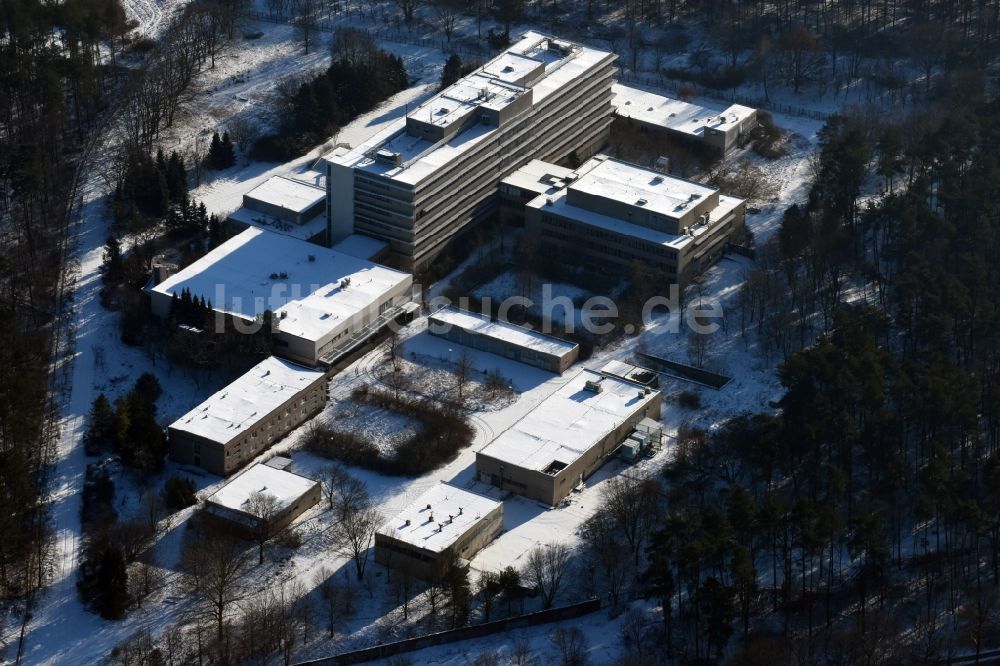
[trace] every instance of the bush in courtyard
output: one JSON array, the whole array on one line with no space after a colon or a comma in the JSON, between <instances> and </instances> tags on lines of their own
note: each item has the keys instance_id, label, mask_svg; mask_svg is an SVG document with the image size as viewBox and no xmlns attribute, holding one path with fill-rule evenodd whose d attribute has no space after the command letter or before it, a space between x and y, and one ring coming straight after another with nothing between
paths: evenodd
<instances>
[{"instance_id":1,"label":"bush in courtyard","mask_svg":"<svg viewBox=\"0 0 1000 666\"><path fill-rule=\"evenodd\" d=\"M189 506L193 506L197 501L195 494L195 485L193 481L189 479L176 476L169 477L164 485L163 492L164 501L169 508L174 511L180 510Z\"/></svg>"},{"instance_id":2,"label":"bush in courtyard","mask_svg":"<svg viewBox=\"0 0 1000 666\"><path fill-rule=\"evenodd\" d=\"M697 392L688 390L686 391L682 391L678 396L678 404L682 407L688 409L695 409L700 408L701 404L700 394Z\"/></svg>"},{"instance_id":3,"label":"bush in courtyard","mask_svg":"<svg viewBox=\"0 0 1000 666\"><path fill-rule=\"evenodd\" d=\"M386 455L371 442L353 433L337 432L324 425L317 425L307 437L305 446L312 452L353 465L390 475L411 476L433 470L454 459L459 450L470 444L474 436L474 430L457 410L440 406L431 401L396 395L386 391L362 387L351 393L354 400L403 414L420 422L422 426L418 432L398 445L393 455Z\"/></svg>"}]
</instances>

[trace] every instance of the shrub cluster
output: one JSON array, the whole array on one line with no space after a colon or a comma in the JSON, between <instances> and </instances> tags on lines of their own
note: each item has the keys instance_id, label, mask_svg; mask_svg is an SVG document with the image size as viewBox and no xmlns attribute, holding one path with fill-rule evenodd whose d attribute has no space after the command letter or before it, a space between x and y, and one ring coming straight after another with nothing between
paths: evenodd
<instances>
[{"instance_id":1,"label":"shrub cluster","mask_svg":"<svg viewBox=\"0 0 1000 666\"><path fill-rule=\"evenodd\" d=\"M96 398L90 411L88 428L84 435L84 446L86 454L94 456L112 452L119 455L123 464L142 474L154 473L161 469L166 451L166 440L163 430L156 420L156 402L162 390L155 376L149 373L143 373L129 393L112 404L103 393Z\"/></svg>"},{"instance_id":2,"label":"shrub cluster","mask_svg":"<svg viewBox=\"0 0 1000 666\"><path fill-rule=\"evenodd\" d=\"M432 401L396 395L382 390L362 387L351 393L354 400L406 415L420 422L421 426L418 432L398 445L392 455L385 455L370 441L354 433L336 432L326 426L318 425L305 443L308 449L320 455L385 474L397 476L414 476L433 470L454 459L459 450L470 444L474 436L474 430L457 410L440 406Z\"/></svg>"},{"instance_id":3,"label":"shrub cluster","mask_svg":"<svg viewBox=\"0 0 1000 666\"><path fill-rule=\"evenodd\" d=\"M787 149L784 143L784 134L780 128L776 126L770 113L763 111L758 111L756 128L751 132L751 146L754 152L768 159L775 159L786 154Z\"/></svg>"}]
</instances>

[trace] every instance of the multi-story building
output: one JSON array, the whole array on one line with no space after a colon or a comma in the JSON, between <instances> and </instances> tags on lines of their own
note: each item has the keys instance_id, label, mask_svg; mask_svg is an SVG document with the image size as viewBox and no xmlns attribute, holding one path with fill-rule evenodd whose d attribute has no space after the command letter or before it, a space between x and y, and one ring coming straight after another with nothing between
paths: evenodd
<instances>
[{"instance_id":1,"label":"multi-story building","mask_svg":"<svg viewBox=\"0 0 1000 666\"><path fill-rule=\"evenodd\" d=\"M323 409L327 401L325 372L304 368L273 356L266 359L194 408L169 426L170 457L177 462L201 467L212 473L225 476L238 469L278 441L293 429Z\"/></svg>"},{"instance_id":2,"label":"multi-story building","mask_svg":"<svg viewBox=\"0 0 1000 666\"><path fill-rule=\"evenodd\" d=\"M526 205L525 216L527 232L537 237L540 251L546 259L601 272L628 274L637 261L662 272L669 281L685 284L712 264L722 255L733 232L742 227L745 215L745 200L720 194L717 188L693 182L603 156L597 156L578 168L558 189L538 196Z\"/></svg>"},{"instance_id":3,"label":"multi-story building","mask_svg":"<svg viewBox=\"0 0 1000 666\"><path fill-rule=\"evenodd\" d=\"M375 535L375 560L386 566L406 570L417 577L431 578L444 572L445 567L454 564L462 565L499 534L503 527L503 503L440 481L378 529Z\"/></svg>"},{"instance_id":4,"label":"multi-story building","mask_svg":"<svg viewBox=\"0 0 1000 666\"><path fill-rule=\"evenodd\" d=\"M358 147L341 147L326 156L330 237L333 241L355 230L389 242L394 256L401 266L414 269L425 267L456 235L494 214L498 206L497 183L533 157L556 163L569 158L586 159L604 144L613 118L611 102L615 55L530 31L499 56L419 106Z\"/></svg>"}]
</instances>

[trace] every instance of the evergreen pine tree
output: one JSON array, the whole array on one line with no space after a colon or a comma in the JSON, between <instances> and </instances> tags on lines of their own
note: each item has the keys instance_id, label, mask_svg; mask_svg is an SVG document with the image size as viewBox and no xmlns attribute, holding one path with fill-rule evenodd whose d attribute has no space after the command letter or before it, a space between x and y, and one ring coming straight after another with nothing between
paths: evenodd
<instances>
[{"instance_id":1,"label":"evergreen pine tree","mask_svg":"<svg viewBox=\"0 0 1000 666\"><path fill-rule=\"evenodd\" d=\"M222 224L218 217L213 214L210 218L208 226L208 233L210 244L213 247L222 242L223 231L222 230Z\"/></svg>"},{"instance_id":2,"label":"evergreen pine tree","mask_svg":"<svg viewBox=\"0 0 1000 666\"><path fill-rule=\"evenodd\" d=\"M221 166L218 168L228 168L236 164L236 160L235 149L228 132L224 132L222 139L220 151Z\"/></svg>"},{"instance_id":3,"label":"evergreen pine tree","mask_svg":"<svg viewBox=\"0 0 1000 666\"><path fill-rule=\"evenodd\" d=\"M213 133L213 135L208 154L205 161L208 168L213 169L218 169L223 168L222 165L221 153L222 149L222 141L217 131Z\"/></svg>"},{"instance_id":4,"label":"evergreen pine tree","mask_svg":"<svg viewBox=\"0 0 1000 666\"><path fill-rule=\"evenodd\" d=\"M188 195L188 190L185 166L182 158L175 150L171 154L165 170L167 185L170 198L174 203L182 203L186 202Z\"/></svg>"},{"instance_id":5,"label":"evergreen pine tree","mask_svg":"<svg viewBox=\"0 0 1000 666\"><path fill-rule=\"evenodd\" d=\"M462 62L460 57L456 54L452 54L448 59L443 67L441 81L441 89L444 89L458 81L461 77L462 67Z\"/></svg>"},{"instance_id":6,"label":"evergreen pine tree","mask_svg":"<svg viewBox=\"0 0 1000 666\"><path fill-rule=\"evenodd\" d=\"M123 274L123 261L120 241L114 235L108 235L106 242L104 256L104 281L110 284L116 284L121 281Z\"/></svg>"},{"instance_id":7,"label":"evergreen pine tree","mask_svg":"<svg viewBox=\"0 0 1000 666\"><path fill-rule=\"evenodd\" d=\"M120 546L108 542L101 553L97 565L95 585L97 595L94 602L95 607L101 616L107 619L117 619L123 616L128 606L127 578L126 561Z\"/></svg>"},{"instance_id":8,"label":"evergreen pine tree","mask_svg":"<svg viewBox=\"0 0 1000 666\"><path fill-rule=\"evenodd\" d=\"M115 433L115 415L113 407L105 395L101 392L93 402L88 418L88 428L84 435L84 447L87 455L99 455L112 449L114 445Z\"/></svg>"}]
</instances>

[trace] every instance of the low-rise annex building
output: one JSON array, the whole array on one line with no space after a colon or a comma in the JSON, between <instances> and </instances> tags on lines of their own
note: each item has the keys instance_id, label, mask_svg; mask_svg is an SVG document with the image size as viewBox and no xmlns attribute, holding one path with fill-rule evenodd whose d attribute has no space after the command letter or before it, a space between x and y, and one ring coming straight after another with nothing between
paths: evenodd
<instances>
[{"instance_id":1,"label":"low-rise annex building","mask_svg":"<svg viewBox=\"0 0 1000 666\"><path fill-rule=\"evenodd\" d=\"M262 520L265 532L275 534L288 525L297 517L320 501L321 495L320 482L265 464L258 464L249 468L229 481L221 488L205 500L205 510L212 518L223 521L238 532L256 531ZM275 498L269 502L256 499L257 494Z\"/></svg>"},{"instance_id":2,"label":"low-rise annex building","mask_svg":"<svg viewBox=\"0 0 1000 666\"><path fill-rule=\"evenodd\" d=\"M619 83L612 85L613 95L612 102L617 116L632 122L649 131L661 131L685 140L705 145L725 155L743 143L757 125L757 109L737 104L733 104L721 111L679 100L668 98L657 94Z\"/></svg>"},{"instance_id":3,"label":"low-rise annex building","mask_svg":"<svg viewBox=\"0 0 1000 666\"><path fill-rule=\"evenodd\" d=\"M610 458L643 418L660 419L661 393L633 382L584 369L475 455L478 479L505 490L532 498L551 506L556 505Z\"/></svg>"},{"instance_id":4,"label":"low-rise annex building","mask_svg":"<svg viewBox=\"0 0 1000 666\"><path fill-rule=\"evenodd\" d=\"M375 535L375 560L386 566L406 570L415 576L427 579L443 573L444 568L454 563L461 565L496 537L503 528L503 503L440 481L378 529Z\"/></svg>"},{"instance_id":5,"label":"low-rise annex building","mask_svg":"<svg viewBox=\"0 0 1000 666\"><path fill-rule=\"evenodd\" d=\"M538 196L556 192L577 176L574 170L537 159L533 159L502 180L499 185L500 222L523 225L526 204Z\"/></svg>"},{"instance_id":6,"label":"low-rise annex building","mask_svg":"<svg viewBox=\"0 0 1000 666\"><path fill-rule=\"evenodd\" d=\"M230 224L239 231L248 227L256 227L287 234L301 239L326 243L326 224L324 216L326 201L325 186L318 186L298 179L275 175L243 195L242 206L228 216Z\"/></svg>"},{"instance_id":7,"label":"low-rise annex building","mask_svg":"<svg viewBox=\"0 0 1000 666\"><path fill-rule=\"evenodd\" d=\"M428 316L428 333L471 348L491 353L562 375L579 357L579 344L543 334L521 326L498 320L492 320L486 315L450 307L444 307Z\"/></svg>"},{"instance_id":8,"label":"low-rise annex building","mask_svg":"<svg viewBox=\"0 0 1000 666\"><path fill-rule=\"evenodd\" d=\"M172 299L186 290L195 298L203 297L221 318L234 318L249 326L259 321L266 311L272 312L278 329L274 334L274 353L299 363L314 365L332 357L358 339L370 337L391 321L412 298L412 276L357 257L281 234L250 227L223 243L196 261L148 289L154 314L165 318L169 315Z\"/></svg>"},{"instance_id":9,"label":"low-rise annex building","mask_svg":"<svg viewBox=\"0 0 1000 666\"><path fill-rule=\"evenodd\" d=\"M326 379L324 371L302 367L288 361L272 356L259 363L250 370L191 410L169 426L170 457L178 463L200 467L212 473L225 476L232 473L283 437L290 431L323 409L327 399Z\"/></svg>"},{"instance_id":10,"label":"low-rise annex building","mask_svg":"<svg viewBox=\"0 0 1000 666\"><path fill-rule=\"evenodd\" d=\"M537 197L527 204L525 212L527 233L537 239L539 251L547 260L605 273L629 275L637 261L663 273L669 281L685 285L721 257L734 233L744 226L746 200L721 194L717 188L683 179L601 155L590 160L575 171L574 178L558 190Z\"/></svg>"}]
</instances>

